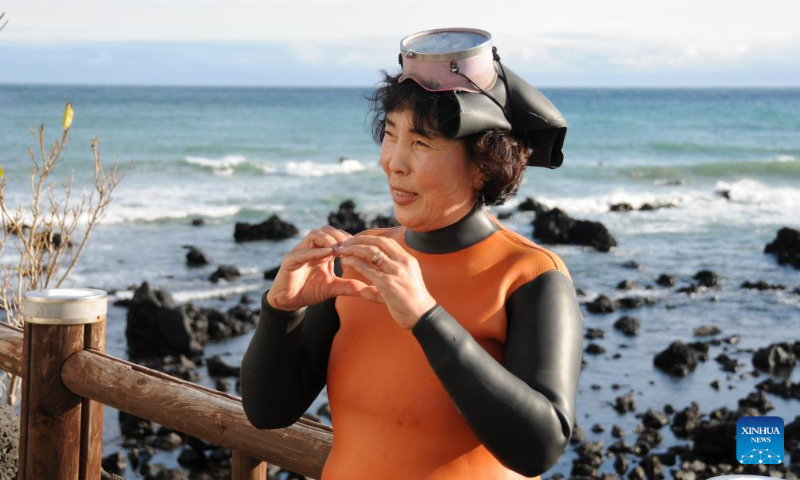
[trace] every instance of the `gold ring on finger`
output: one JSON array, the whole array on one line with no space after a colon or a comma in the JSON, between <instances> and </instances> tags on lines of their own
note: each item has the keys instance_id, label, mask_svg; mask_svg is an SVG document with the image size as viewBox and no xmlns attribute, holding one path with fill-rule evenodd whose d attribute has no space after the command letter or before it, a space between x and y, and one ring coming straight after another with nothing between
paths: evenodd
<instances>
[{"instance_id":1,"label":"gold ring on finger","mask_svg":"<svg viewBox=\"0 0 800 480\"><path fill-rule=\"evenodd\" d=\"M380 267L381 264L385 256L381 251L377 251L379 252L376 252L371 261L376 267Z\"/></svg>"}]
</instances>

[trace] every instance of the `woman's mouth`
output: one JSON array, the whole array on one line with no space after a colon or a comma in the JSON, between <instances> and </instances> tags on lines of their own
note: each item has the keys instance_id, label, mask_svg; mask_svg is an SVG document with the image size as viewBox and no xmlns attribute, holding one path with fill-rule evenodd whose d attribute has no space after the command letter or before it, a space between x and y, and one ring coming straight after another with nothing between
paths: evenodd
<instances>
[{"instance_id":1,"label":"woman's mouth","mask_svg":"<svg viewBox=\"0 0 800 480\"><path fill-rule=\"evenodd\" d=\"M393 199L395 203L402 206L407 205L415 201L419 196L418 194L411 192L401 191L403 190L392 189Z\"/></svg>"}]
</instances>

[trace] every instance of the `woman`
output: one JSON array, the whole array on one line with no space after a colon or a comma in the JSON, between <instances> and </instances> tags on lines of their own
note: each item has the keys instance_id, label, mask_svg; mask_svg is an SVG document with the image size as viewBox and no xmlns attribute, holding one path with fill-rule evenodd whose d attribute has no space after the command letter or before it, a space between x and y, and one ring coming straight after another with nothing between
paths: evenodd
<instances>
[{"instance_id":1,"label":"woman","mask_svg":"<svg viewBox=\"0 0 800 480\"><path fill-rule=\"evenodd\" d=\"M272 287L262 298L261 320L242 362L242 399L247 417L258 428L284 428L297 421L327 384L335 441L323 471L322 479L363 478L490 479L540 476L556 462L566 447L574 425L577 384L581 366L582 320L567 269L557 256L501 225L484 207L500 204L516 193L526 166L532 162L532 149L549 141L526 137L514 108L528 109L538 120L558 111L541 112L526 107L545 98L521 80L503 68L495 52L490 58L492 72L497 65L501 74L476 82L481 72L447 64L449 71L467 79L473 85L449 86L446 78L414 65L406 51L402 76L388 76L373 96L374 133L381 146L381 160L400 227L370 230L354 236L328 225L312 231L286 255ZM490 121L468 117L481 102L498 110ZM553 159L560 155L560 142L555 142L557 152L537 152Z\"/></svg>"}]
</instances>

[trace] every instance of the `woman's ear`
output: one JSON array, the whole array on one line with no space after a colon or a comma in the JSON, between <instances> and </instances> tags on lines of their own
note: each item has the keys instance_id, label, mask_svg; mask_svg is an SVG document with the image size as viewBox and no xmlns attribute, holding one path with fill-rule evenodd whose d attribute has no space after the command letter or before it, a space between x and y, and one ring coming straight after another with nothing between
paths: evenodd
<instances>
[{"instance_id":1,"label":"woman's ear","mask_svg":"<svg viewBox=\"0 0 800 480\"><path fill-rule=\"evenodd\" d=\"M483 189L484 185L485 185L486 179L485 175L482 173L477 165L473 165L473 169L472 176L473 180L472 184L475 189L479 191Z\"/></svg>"}]
</instances>

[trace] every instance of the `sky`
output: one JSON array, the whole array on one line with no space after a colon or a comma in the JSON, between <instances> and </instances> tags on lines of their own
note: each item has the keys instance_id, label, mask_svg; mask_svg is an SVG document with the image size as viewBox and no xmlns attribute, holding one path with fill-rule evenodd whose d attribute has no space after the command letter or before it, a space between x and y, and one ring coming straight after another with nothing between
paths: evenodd
<instances>
[{"instance_id":1,"label":"sky","mask_svg":"<svg viewBox=\"0 0 800 480\"><path fill-rule=\"evenodd\" d=\"M372 86L378 81L380 69L396 70L400 38L424 29L459 26L489 30L504 62L539 87L800 87L800 0L681 0L659 1L625 0L562 0L547 2L535 0L497 0L493 2L411 0L382 2L359 0L316 1L280 0L83 0L0 0L0 9L8 23L0 33L0 83L122 85L329 86Z\"/></svg>"}]
</instances>

